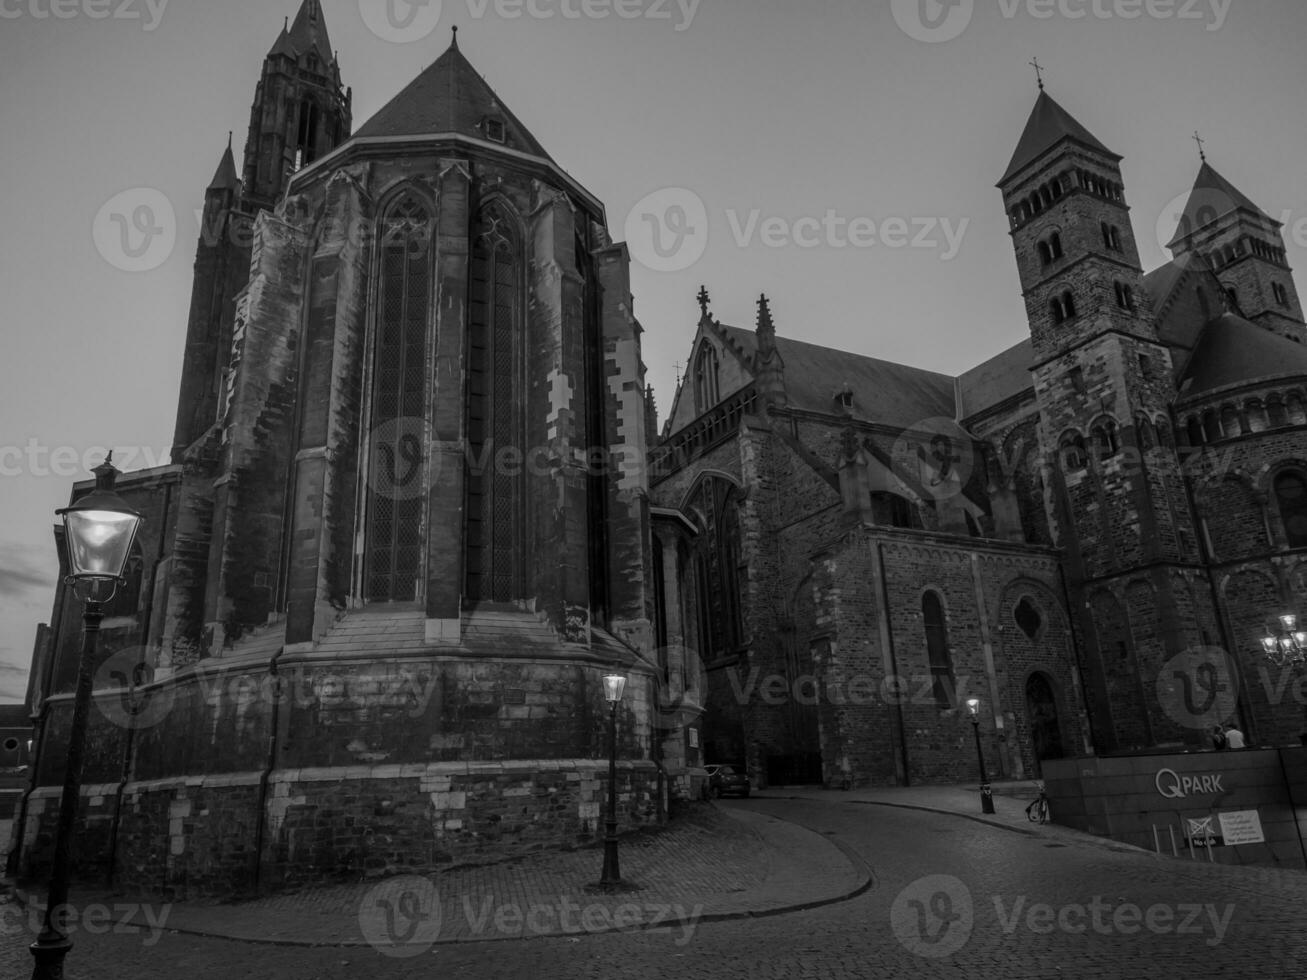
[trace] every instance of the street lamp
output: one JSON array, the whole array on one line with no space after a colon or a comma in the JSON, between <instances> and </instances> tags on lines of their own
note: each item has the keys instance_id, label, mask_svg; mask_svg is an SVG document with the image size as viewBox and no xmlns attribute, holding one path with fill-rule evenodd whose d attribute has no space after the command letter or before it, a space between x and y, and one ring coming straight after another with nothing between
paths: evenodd
<instances>
[{"instance_id":1,"label":"street lamp","mask_svg":"<svg viewBox=\"0 0 1307 980\"><path fill-rule=\"evenodd\" d=\"M979 768L982 814L995 814L991 787L988 780L979 730L979 722L980 699L974 697L967 700L966 704L972 721Z\"/></svg>"},{"instance_id":2,"label":"street lamp","mask_svg":"<svg viewBox=\"0 0 1307 980\"><path fill-rule=\"evenodd\" d=\"M36 961L32 980L62 980L64 958L73 945L58 924L67 904L71 861L70 847L79 800L83 752L91 697L93 664L104 605L115 593L142 517L113 491L118 471L112 466L110 453L102 464L94 469L96 488L69 507L55 512L63 521L71 573L64 580L84 602L82 646L79 659L73 710L43 928L36 942L29 947Z\"/></svg>"},{"instance_id":3,"label":"street lamp","mask_svg":"<svg viewBox=\"0 0 1307 980\"><path fill-rule=\"evenodd\" d=\"M609 730L609 784L604 857L600 886L611 887L621 883L618 849L616 803L617 798L616 775L617 742L616 737L616 711L624 693L627 677L617 674L604 675L603 681L605 698L610 707Z\"/></svg>"},{"instance_id":4,"label":"street lamp","mask_svg":"<svg viewBox=\"0 0 1307 980\"><path fill-rule=\"evenodd\" d=\"M1267 630L1261 639L1263 651L1268 660L1280 667L1307 663L1307 631L1299 629L1298 617L1292 613L1279 616L1277 627Z\"/></svg>"}]
</instances>

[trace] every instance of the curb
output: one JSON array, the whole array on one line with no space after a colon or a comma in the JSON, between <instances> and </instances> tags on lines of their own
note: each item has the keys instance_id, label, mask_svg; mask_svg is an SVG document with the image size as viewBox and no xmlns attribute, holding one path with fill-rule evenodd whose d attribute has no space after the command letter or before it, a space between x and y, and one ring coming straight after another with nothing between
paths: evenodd
<instances>
[{"instance_id":1,"label":"curb","mask_svg":"<svg viewBox=\"0 0 1307 980\"><path fill-rule=\"evenodd\" d=\"M694 920L694 925L763 918L815 909L848 901L865 893L875 885L874 876L870 868L859 854L843 842L797 821L778 817L772 818L801 828L828 841L840 851L863 880L855 887L839 895L770 908L727 911L704 914ZM424 949L445 946L485 943L526 942L564 938L578 940L583 937L610 934L651 932L676 928L677 923L661 923L516 936L436 939L417 945ZM256 945L298 948L378 949L375 945L365 940L320 941L285 938L246 937L190 927L176 927L164 926L163 931L174 934L224 940ZM14 887L14 900L25 908L32 906L34 896L26 889ZM133 925L128 927L140 932L143 927Z\"/></svg>"}]
</instances>

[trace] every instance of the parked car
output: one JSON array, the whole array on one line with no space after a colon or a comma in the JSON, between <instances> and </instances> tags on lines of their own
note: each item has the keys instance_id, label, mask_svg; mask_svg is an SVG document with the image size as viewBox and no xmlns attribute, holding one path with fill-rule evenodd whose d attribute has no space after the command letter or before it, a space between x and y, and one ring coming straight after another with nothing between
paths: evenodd
<instances>
[{"instance_id":1,"label":"parked car","mask_svg":"<svg viewBox=\"0 0 1307 980\"><path fill-rule=\"evenodd\" d=\"M715 798L728 795L736 795L746 798L750 795L750 783L747 775L742 768L728 764L718 764L704 767L709 773L709 788L711 796Z\"/></svg>"}]
</instances>

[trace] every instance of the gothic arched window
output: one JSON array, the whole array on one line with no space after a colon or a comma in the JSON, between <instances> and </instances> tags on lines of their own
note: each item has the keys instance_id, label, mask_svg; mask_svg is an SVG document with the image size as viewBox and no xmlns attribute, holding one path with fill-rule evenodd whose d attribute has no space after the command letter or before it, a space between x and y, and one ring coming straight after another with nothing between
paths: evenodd
<instances>
[{"instance_id":1,"label":"gothic arched window","mask_svg":"<svg viewBox=\"0 0 1307 980\"><path fill-rule=\"evenodd\" d=\"M923 595L922 604L925 637L934 697L938 708L945 709L955 707L955 684L951 654L948 645L947 628L942 600L937 592L929 591Z\"/></svg>"},{"instance_id":2,"label":"gothic arched window","mask_svg":"<svg viewBox=\"0 0 1307 980\"><path fill-rule=\"evenodd\" d=\"M703 414L716 405L720 399L718 358L712 344L704 343L696 361L695 372L696 410L698 414Z\"/></svg>"},{"instance_id":3,"label":"gothic arched window","mask_svg":"<svg viewBox=\"0 0 1307 980\"><path fill-rule=\"evenodd\" d=\"M426 361L431 290L431 216L425 205L411 195L404 195L384 214L378 245L378 283L370 416L369 472L365 548L366 599L381 601L410 601L418 599L423 542L425 446L422 427L426 414Z\"/></svg>"},{"instance_id":4,"label":"gothic arched window","mask_svg":"<svg viewBox=\"0 0 1307 980\"><path fill-rule=\"evenodd\" d=\"M1277 504L1289 547L1294 548L1307 547L1307 480L1298 472L1291 471L1280 474L1275 480L1274 489Z\"/></svg>"},{"instance_id":5,"label":"gothic arched window","mask_svg":"<svg viewBox=\"0 0 1307 980\"><path fill-rule=\"evenodd\" d=\"M702 532L698 550L701 588L701 650L706 662L733 654L742 643L744 634L740 600L739 568L741 563L740 535L737 500L733 485L724 479L709 477L701 482L690 499L688 506Z\"/></svg>"},{"instance_id":6,"label":"gothic arched window","mask_svg":"<svg viewBox=\"0 0 1307 980\"><path fill-rule=\"evenodd\" d=\"M522 468L495 465L495 458L506 450L525 452L521 411L524 362L522 323L522 246L515 222L503 207L494 202L479 213L472 228L469 282L469 324L467 348L467 425L468 459L466 477L465 546L465 590L468 600L509 601L522 596L523 511Z\"/></svg>"}]
</instances>

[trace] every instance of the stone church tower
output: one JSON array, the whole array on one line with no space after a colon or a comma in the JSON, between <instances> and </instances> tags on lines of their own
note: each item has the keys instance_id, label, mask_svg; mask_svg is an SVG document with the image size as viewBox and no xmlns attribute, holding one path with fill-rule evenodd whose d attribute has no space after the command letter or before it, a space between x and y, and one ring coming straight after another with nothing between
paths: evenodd
<instances>
[{"instance_id":1,"label":"stone church tower","mask_svg":"<svg viewBox=\"0 0 1307 980\"><path fill-rule=\"evenodd\" d=\"M1198 546L1168 415L1176 392L1170 351L1158 338L1127 206L1119 155L1114 154L1048 95L1042 88L1012 161L999 184L1010 221L1033 344L1033 370L1048 488L1054 499L1075 610L1090 609L1092 624L1085 632L1098 683L1090 696L1103 746L1162 740L1169 725L1152 694L1158 666L1168 658L1209 643L1218 633L1208 604L1195 599L1208 590L1206 574L1197 574ZM1126 634L1125 623L1133 623L1133 643Z\"/></svg>"}]
</instances>

